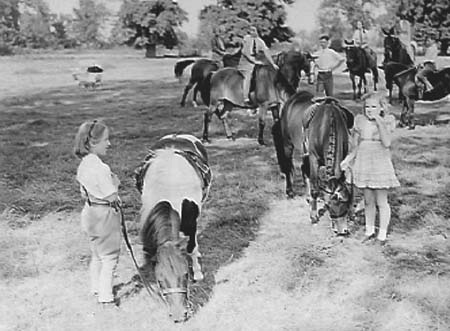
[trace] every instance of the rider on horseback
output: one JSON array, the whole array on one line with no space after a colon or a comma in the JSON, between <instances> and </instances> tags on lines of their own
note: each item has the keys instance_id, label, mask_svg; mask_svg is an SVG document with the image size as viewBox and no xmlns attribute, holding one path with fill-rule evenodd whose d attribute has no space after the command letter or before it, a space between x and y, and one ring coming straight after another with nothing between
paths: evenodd
<instances>
[{"instance_id":1,"label":"rider on horseback","mask_svg":"<svg viewBox=\"0 0 450 331\"><path fill-rule=\"evenodd\" d=\"M425 44L427 47L424 57L423 63L419 66L418 71L416 75L416 82L418 89L419 99L422 99L424 91L429 91L434 88L432 84L428 80L427 76L437 71L436 62L439 51L435 38L435 36L431 35L425 39Z\"/></svg>"},{"instance_id":2,"label":"rider on horseback","mask_svg":"<svg viewBox=\"0 0 450 331\"><path fill-rule=\"evenodd\" d=\"M222 67L222 59L226 52L225 44L224 40L222 36L224 33L224 29L222 25L217 26L219 27L214 27L213 29L213 33L214 35L211 41L212 59L214 61L218 62L220 67L221 65Z\"/></svg>"},{"instance_id":3,"label":"rider on horseback","mask_svg":"<svg viewBox=\"0 0 450 331\"><path fill-rule=\"evenodd\" d=\"M252 26L250 28L250 33L243 38L242 52L242 56L239 63L239 70L243 73L244 77L244 84L243 88L244 92L245 103L250 106L254 106L251 103L250 92L250 88L253 69L256 64L264 64L258 60L256 56L262 53L269 64L271 64L277 71L279 68L274 62L272 58L268 48L263 40L258 36L258 32L256 27Z\"/></svg>"},{"instance_id":4,"label":"rider on horseback","mask_svg":"<svg viewBox=\"0 0 450 331\"><path fill-rule=\"evenodd\" d=\"M375 54L373 50L369 48L368 43L368 35L367 31L363 26L363 25L362 21L357 21L356 25L356 29L353 35L353 40L356 47L359 47L364 50L364 51L366 55L367 63L372 64L368 66L368 71L370 72L369 68L373 66L372 62L376 59Z\"/></svg>"}]
</instances>

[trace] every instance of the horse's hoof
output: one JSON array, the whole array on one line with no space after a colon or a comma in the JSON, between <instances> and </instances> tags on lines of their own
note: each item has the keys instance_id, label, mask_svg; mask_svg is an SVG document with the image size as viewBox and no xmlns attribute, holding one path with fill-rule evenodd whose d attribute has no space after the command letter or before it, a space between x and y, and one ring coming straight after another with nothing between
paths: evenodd
<instances>
[{"instance_id":1,"label":"horse's hoof","mask_svg":"<svg viewBox=\"0 0 450 331\"><path fill-rule=\"evenodd\" d=\"M194 272L194 273L193 277L195 282L202 281L204 278L204 276L202 272L200 271L198 272Z\"/></svg>"},{"instance_id":2,"label":"horse's hoof","mask_svg":"<svg viewBox=\"0 0 450 331\"><path fill-rule=\"evenodd\" d=\"M202 143L211 143L211 142L209 138L203 138L202 141Z\"/></svg>"},{"instance_id":3,"label":"horse's hoof","mask_svg":"<svg viewBox=\"0 0 450 331\"><path fill-rule=\"evenodd\" d=\"M348 237L350 234L351 233L347 230L342 231L344 232L337 233L337 236L340 237Z\"/></svg>"},{"instance_id":4,"label":"horse's hoof","mask_svg":"<svg viewBox=\"0 0 450 331\"><path fill-rule=\"evenodd\" d=\"M258 141L259 145L264 146L266 145L265 141L262 139L258 139Z\"/></svg>"},{"instance_id":5,"label":"horse's hoof","mask_svg":"<svg viewBox=\"0 0 450 331\"><path fill-rule=\"evenodd\" d=\"M288 192L286 193L287 195L288 200L289 199L293 199L294 197L294 193L292 192Z\"/></svg>"},{"instance_id":6,"label":"horse's hoof","mask_svg":"<svg viewBox=\"0 0 450 331\"><path fill-rule=\"evenodd\" d=\"M185 107L185 103L183 102L181 102L180 105L181 107Z\"/></svg>"},{"instance_id":7,"label":"horse's hoof","mask_svg":"<svg viewBox=\"0 0 450 331\"><path fill-rule=\"evenodd\" d=\"M198 106L198 104L194 101L193 100L192 104L194 108L197 108Z\"/></svg>"},{"instance_id":8,"label":"horse's hoof","mask_svg":"<svg viewBox=\"0 0 450 331\"><path fill-rule=\"evenodd\" d=\"M227 136L227 139L231 141L235 141L236 139L234 135L230 135L232 136Z\"/></svg>"},{"instance_id":9,"label":"horse's hoof","mask_svg":"<svg viewBox=\"0 0 450 331\"><path fill-rule=\"evenodd\" d=\"M311 221L311 224L317 224L319 221L319 217L310 217Z\"/></svg>"}]
</instances>

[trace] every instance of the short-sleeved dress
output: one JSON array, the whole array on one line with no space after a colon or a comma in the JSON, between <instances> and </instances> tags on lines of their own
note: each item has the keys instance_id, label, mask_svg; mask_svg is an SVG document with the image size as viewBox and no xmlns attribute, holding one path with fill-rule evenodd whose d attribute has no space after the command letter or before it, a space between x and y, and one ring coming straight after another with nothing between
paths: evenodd
<instances>
[{"instance_id":1,"label":"short-sleeved dress","mask_svg":"<svg viewBox=\"0 0 450 331\"><path fill-rule=\"evenodd\" d=\"M382 144L379 132L375 121L369 121L365 115L358 115L355 119L355 125L354 129L360 136L360 141L352 168L354 179L354 185L359 188L384 189L394 188L400 186L391 159L390 149L386 147ZM387 129L391 134L395 128L395 118L391 115L387 115L384 120Z\"/></svg>"}]
</instances>

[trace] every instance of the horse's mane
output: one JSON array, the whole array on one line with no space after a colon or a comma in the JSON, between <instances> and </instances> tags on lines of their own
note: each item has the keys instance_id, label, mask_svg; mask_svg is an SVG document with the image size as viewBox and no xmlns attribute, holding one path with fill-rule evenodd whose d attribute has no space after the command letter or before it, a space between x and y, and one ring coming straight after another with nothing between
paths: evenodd
<instances>
[{"instance_id":1,"label":"horse's mane","mask_svg":"<svg viewBox=\"0 0 450 331\"><path fill-rule=\"evenodd\" d=\"M183 274L185 271L187 261L183 255L183 251L178 248L175 242L167 242L161 246L161 247L158 251L158 261L159 265L158 267L165 271L166 275L168 270L171 270L171 274L178 275Z\"/></svg>"},{"instance_id":2,"label":"horse's mane","mask_svg":"<svg viewBox=\"0 0 450 331\"><path fill-rule=\"evenodd\" d=\"M310 101L314 98L314 94L306 90L301 90L296 93L294 97L296 102L300 102L301 103Z\"/></svg>"},{"instance_id":3,"label":"horse's mane","mask_svg":"<svg viewBox=\"0 0 450 331\"><path fill-rule=\"evenodd\" d=\"M165 243L174 239L174 234L178 234L179 220L179 216L168 201L160 201L152 208L144 223L141 232L141 238L146 252L151 256L155 255L158 247L165 244Z\"/></svg>"},{"instance_id":4,"label":"horse's mane","mask_svg":"<svg viewBox=\"0 0 450 331\"><path fill-rule=\"evenodd\" d=\"M323 160L327 177L329 178L333 177L340 178L342 174L340 167L340 162L344 159L348 152L348 144L349 128L353 126L353 115L349 110L333 99L328 98L316 106L314 118L311 121L311 125L314 120L315 125L324 126L329 125L328 148L325 160ZM325 132L317 128L311 127L311 133L318 132ZM329 121L325 120L326 115L330 117Z\"/></svg>"}]
</instances>

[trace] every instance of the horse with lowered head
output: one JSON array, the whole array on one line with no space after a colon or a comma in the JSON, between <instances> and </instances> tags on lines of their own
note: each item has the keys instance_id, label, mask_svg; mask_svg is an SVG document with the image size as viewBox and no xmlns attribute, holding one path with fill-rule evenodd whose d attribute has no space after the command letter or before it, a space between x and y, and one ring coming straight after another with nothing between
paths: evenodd
<instances>
[{"instance_id":1,"label":"horse with lowered head","mask_svg":"<svg viewBox=\"0 0 450 331\"><path fill-rule=\"evenodd\" d=\"M202 280L203 276L198 259L201 255L199 251L197 239L197 224L203 203L208 194L211 180L211 176L206 149L198 139L190 135L169 135L161 139L153 145L143 164L135 171L136 177L136 185L141 194L142 205L141 212L140 231L146 262L154 266L156 280L162 295L169 308L169 314L175 322L183 321L187 318L189 271L187 256L191 258L194 281Z\"/></svg>"},{"instance_id":2,"label":"horse with lowered head","mask_svg":"<svg viewBox=\"0 0 450 331\"><path fill-rule=\"evenodd\" d=\"M310 217L313 224L319 220L317 208L317 198L323 194L325 199L325 208L328 212L338 234L347 234L347 217L352 204L352 192L345 182L345 175L339 165L348 153L349 130L353 125L353 114L344 107L335 99L331 97L315 100L313 98L313 94L307 91L300 91L293 95L285 104L282 111L280 121L275 123L272 130L279 166L286 179L286 192L289 197L293 198L294 152L302 154L302 163L301 167L303 176L309 178L309 192L311 196L310 205Z\"/></svg>"},{"instance_id":3,"label":"horse with lowered head","mask_svg":"<svg viewBox=\"0 0 450 331\"><path fill-rule=\"evenodd\" d=\"M264 143L263 133L265 125L266 110L270 110L275 122L279 117L279 111L283 103L290 95L294 93L299 84L301 72L304 71L308 77L309 82L312 82L311 58L302 52L288 51L274 56L274 62L279 66L279 70L275 70L270 64L266 63L255 65L252 77L252 81L250 91L250 95L255 107L259 107L259 114L258 118L259 126L258 142L263 145ZM204 122L203 140L208 142L209 138L208 129L211 118L214 113L223 121L227 138L233 138L234 136L229 120L229 114L234 107L243 108L249 108L244 103L243 83L244 79L243 75L239 70L232 68L224 68L211 75L210 86L204 85L205 89L201 91L202 95L209 105L209 109L205 111ZM256 58L263 59L262 55Z\"/></svg>"},{"instance_id":4,"label":"horse with lowered head","mask_svg":"<svg viewBox=\"0 0 450 331\"><path fill-rule=\"evenodd\" d=\"M355 46L354 41L350 42L346 40L344 42L345 44L346 62L352 84L353 92L353 99L360 98L362 94L361 91L363 83L364 85L364 93L368 92L367 91L367 81L365 76L366 72L370 70L372 72L374 88L375 92L377 89L378 77L377 58L376 53L372 52L370 56L367 53L363 48ZM355 77L359 77L358 89L358 93L356 93L356 88Z\"/></svg>"},{"instance_id":5,"label":"horse with lowered head","mask_svg":"<svg viewBox=\"0 0 450 331\"><path fill-rule=\"evenodd\" d=\"M200 59L196 61L191 59L187 60L178 61L175 65L174 69L175 77L180 80L183 74L184 69L188 66L194 63L191 69L191 74L189 81L184 90L182 98L180 104L183 108L185 105L187 95L194 85L193 102L194 106L198 105L197 104L197 95L198 91L202 89L201 87L210 73L216 71L220 68L220 64L218 62L208 59ZM225 54L223 57L223 63L224 67L237 67L241 56L241 47L235 53L231 54Z\"/></svg>"}]
</instances>

